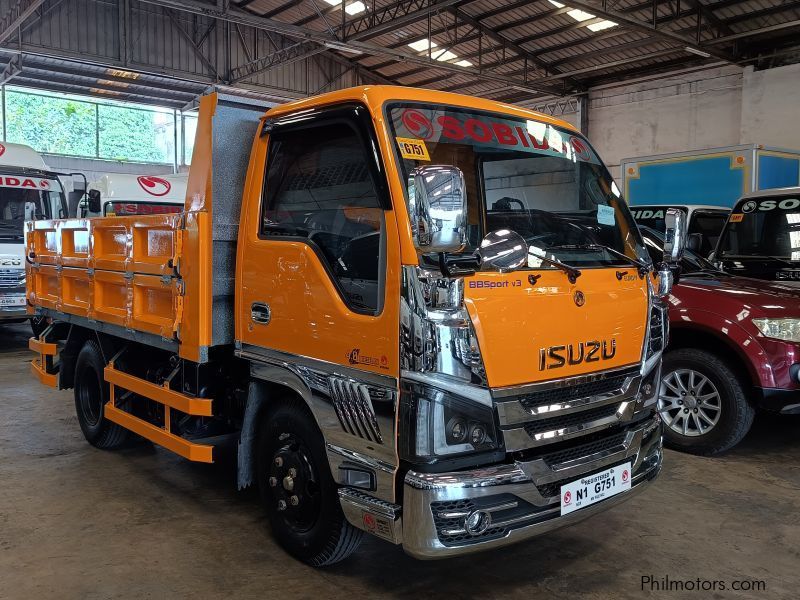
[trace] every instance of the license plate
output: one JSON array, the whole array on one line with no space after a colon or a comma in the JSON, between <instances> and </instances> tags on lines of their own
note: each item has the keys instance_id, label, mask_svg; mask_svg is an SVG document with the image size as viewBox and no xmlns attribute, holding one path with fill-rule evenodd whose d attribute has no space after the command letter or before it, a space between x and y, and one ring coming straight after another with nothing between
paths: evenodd
<instances>
[{"instance_id":1,"label":"license plate","mask_svg":"<svg viewBox=\"0 0 800 600\"><path fill-rule=\"evenodd\" d=\"M0 306L26 306L26 299L24 295L6 295L4 296L0 296Z\"/></svg>"},{"instance_id":2,"label":"license plate","mask_svg":"<svg viewBox=\"0 0 800 600\"><path fill-rule=\"evenodd\" d=\"M591 505L630 489L631 483L632 463L625 463L597 473L591 474L561 486L561 507L560 514L565 515L577 510Z\"/></svg>"}]
</instances>

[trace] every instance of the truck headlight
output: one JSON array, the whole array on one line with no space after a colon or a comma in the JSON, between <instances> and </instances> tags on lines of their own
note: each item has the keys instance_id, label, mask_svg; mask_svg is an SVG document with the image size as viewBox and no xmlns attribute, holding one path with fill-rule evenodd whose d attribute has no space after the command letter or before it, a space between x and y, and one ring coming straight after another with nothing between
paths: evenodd
<instances>
[{"instance_id":1,"label":"truck headlight","mask_svg":"<svg viewBox=\"0 0 800 600\"><path fill-rule=\"evenodd\" d=\"M433 464L445 459L468 456L471 464L495 462L498 458L497 452L502 456L499 433L496 428L493 407L423 383L406 380L401 383L399 437L403 442L399 449L402 459L418 464Z\"/></svg>"},{"instance_id":2,"label":"truck headlight","mask_svg":"<svg viewBox=\"0 0 800 600\"><path fill-rule=\"evenodd\" d=\"M765 337L787 341L800 342L800 318L756 318L751 321Z\"/></svg>"}]
</instances>

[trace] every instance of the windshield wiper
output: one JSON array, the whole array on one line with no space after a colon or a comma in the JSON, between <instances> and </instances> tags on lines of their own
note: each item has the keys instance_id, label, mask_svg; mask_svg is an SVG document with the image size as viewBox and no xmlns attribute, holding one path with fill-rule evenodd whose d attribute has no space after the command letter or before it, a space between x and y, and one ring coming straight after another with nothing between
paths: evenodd
<instances>
[{"instance_id":1,"label":"windshield wiper","mask_svg":"<svg viewBox=\"0 0 800 600\"><path fill-rule=\"evenodd\" d=\"M545 263L555 267L561 270L567 274L569 282L573 284L576 283L577 278L581 276L581 271L556 259L551 259L539 254L529 251L534 257Z\"/></svg>"},{"instance_id":2,"label":"windshield wiper","mask_svg":"<svg viewBox=\"0 0 800 600\"><path fill-rule=\"evenodd\" d=\"M593 243L591 244L566 244L547 247L548 250L557 249L567 249L595 251L606 251L613 255L626 261L637 268L641 277L644 277L650 270L649 266L642 262L632 258L613 248L602 244Z\"/></svg>"},{"instance_id":3,"label":"windshield wiper","mask_svg":"<svg viewBox=\"0 0 800 600\"><path fill-rule=\"evenodd\" d=\"M791 266L795 266L796 263L794 263L787 259L778 256L768 255L740 255L724 254L719 257L720 260L730 259L739 260L773 260Z\"/></svg>"}]
</instances>

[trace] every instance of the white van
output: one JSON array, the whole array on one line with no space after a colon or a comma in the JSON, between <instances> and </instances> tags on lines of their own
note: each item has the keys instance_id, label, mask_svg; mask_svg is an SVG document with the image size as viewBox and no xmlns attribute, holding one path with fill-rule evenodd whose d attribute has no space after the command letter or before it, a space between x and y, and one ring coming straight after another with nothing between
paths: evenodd
<instances>
[{"instance_id":1,"label":"white van","mask_svg":"<svg viewBox=\"0 0 800 600\"><path fill-rule=\"evenodd\" d=\"M66 195L58 174L50 170L39 153L26 145L10 143L0 143L0 323L21 322L29 318L26 310L25 281L26 276L25 263L24 222L30 220L61 218L68 216L68 207ZM34 333L38 334L37 328L42 330L45 323L32 323Z\"/></svg>"},{"instance_id":2,"label":"white van","mask_svg":"<svg viewBox=\"0 0 800 600\"><path fill-rule=\"evenodd\" d=\"M188 174L159 175L106 174L88 186L89 200L85 216L122 216L176 213L183 211Z\"/></svg>"}]
</instances>

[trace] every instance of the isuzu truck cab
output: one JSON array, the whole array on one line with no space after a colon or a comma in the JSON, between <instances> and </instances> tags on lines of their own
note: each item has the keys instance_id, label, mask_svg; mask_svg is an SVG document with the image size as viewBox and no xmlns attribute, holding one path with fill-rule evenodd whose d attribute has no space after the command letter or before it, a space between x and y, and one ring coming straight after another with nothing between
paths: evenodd
<instances>
[{"instance_id":1,"label":"isuzu truck cab","mask_svg":"<svg viewBox=\"0 0 800 600\"><path fill-rule=\"evenodd\" d=\"M25 286L26 282L24 233L26 221L51 219L67 216L66 198L59 177L48 168L40 154L27 145L0 142L0 324L26 321L30 316L26 308ZM41 332L44 323L35 317L32 323L35 332Z\"/></svg>"},{"instance_id":2,"label":"isuzu truck cab","mask_svg":"<svg viewBox=\"0 0 800 600\"><path fill-rule=\"evenodd\" d=\"M194 154L182 214L28 222L29 299L35 313L53 318L53 325L30 345L38 353L31 370L45 384L74 390L78 421L88 441L100 448L119 448L131 431L193 461L212 462L225 439L237 447L239 486L258 485L274 536L289 553L317 567L339 561L355 550L364 531L400 546L417 558L443 558L509 545L589 517L641 492L660 473L662 458L661 420L656 411L661 360L668 333L667 309L662 301L672 285L667 263L655 268L630 213L610 175L588 141L570 125L550 117L498 102L428 90L380 86L342 90L273 108L265 113L241 99L209 95L201 100ZM664 263L678 260L684 237L683 212L668 212Z\"/></svg>"}]
</instances>

